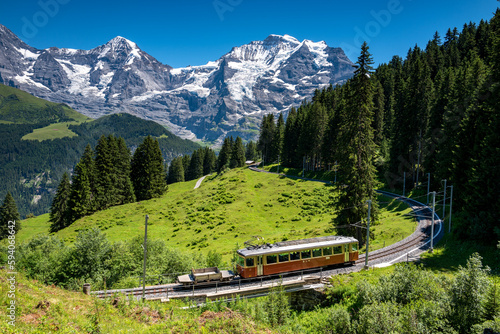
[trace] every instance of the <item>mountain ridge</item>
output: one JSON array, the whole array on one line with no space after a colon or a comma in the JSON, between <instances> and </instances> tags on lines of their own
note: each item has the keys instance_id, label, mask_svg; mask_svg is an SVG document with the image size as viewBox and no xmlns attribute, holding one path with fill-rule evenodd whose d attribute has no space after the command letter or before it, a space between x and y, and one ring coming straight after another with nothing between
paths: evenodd
<instances>
[{"instance_id":1,"label":"mountain ridge","mask_svg":"<svg viewBox=\"0 0 500 334\"><path fill-rule=\"evenodd\" d=\"M0 82L25 90L39 97L52 101L66 104L92 118L115 112L127 112L146 119L154 120L169 127L171 131L184 138L219 142L228 134L238 135L247 140L256 139L263 114L285 112L312 97L316 89L342 83L353 75L352 63L341 49L329 47L324 41L314 42L306 39L301 42L290 35L270 35L265 39L234 47L218 59L203 65L174 68L160 62L139 48L137 44L121 36L117 36L106 43L90 50L82 50L53 47L41 50L33 48L22 41L5 27L0 30L0 47L7 51L0 58Z\"/></svg>"}]
</instances>

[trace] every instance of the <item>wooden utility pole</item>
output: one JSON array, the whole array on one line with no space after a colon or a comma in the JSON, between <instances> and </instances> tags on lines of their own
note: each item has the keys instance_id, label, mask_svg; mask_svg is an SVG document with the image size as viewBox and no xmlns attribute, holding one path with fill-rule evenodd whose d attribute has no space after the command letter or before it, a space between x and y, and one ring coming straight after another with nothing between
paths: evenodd
<instances>
[{"instance_id":1,"label":"wooden utility pole","mask_svg":"<svg viewBox=\"0 0 500 334\"><path fill-rule=\"evenodd\" d=\"M365 269L368 269L368 265L369 247L369 240L370 234L369 236L370 223L371 207L372 201L370 200L367 201L368 205L367 226L366 246L365 263Z\"/></svg>"},{"instance_id":2,"label":"wooden utility pole","mask_svg":"<svg viewBox=\"0 0 500 334\"><path fill-rule=\"evenodd\" d=\"M447 181L445 178L444 183L444 189L443 206L443 212L442 219L444 223L445 217L446 200L446 197Z\"/></svg>"},{"instance_id":3,"label":"wooden utility pole","mask_svg":"<svg viewBox=\"0 0 500 334\"><path fill-rule=\"evenodd\" d=\"M433 246L434 232L435 214L435 200L436 192L432 192L432 198L433 203L432 208L432 215L431 232L431 241L430 252L433 252Z\"/></svg>"},{"instance_id":4,"label":"wooden utility pole","mask_svg":"<svg viewBox=\"0 0 500 334\"><path fill-rule=\"evenodd\" d=\"M143 288L142 297L143 303L145 300L145 287L146 271L146 267L147 247L147 229L148 215L146 215L145 218L145 230L144 243L143 247L144 251L143 271Z\"/></svg>"},{"instance_id":5,"label":"wooden utility pole","mask_svg":"<svg viewBox=\"0 0 500 334\"><path fill-rule=\"evenodd\" d=\"M403 197L405 197L405 192L406 176L406 172L404 172L403 181Z\"/></svg>"},{"instance_id":6,"label":"wooden utility pole","mask_svg":"<svg viewBox=\"0 0 500 334\"><path fill-rule=\"evenodd\" d=\"M452 208L453 192L453 185L451 185L450 188L450 201L449 218L449 232L451 232L451 228L452 212Z\"/></svg>"}]
</instances>

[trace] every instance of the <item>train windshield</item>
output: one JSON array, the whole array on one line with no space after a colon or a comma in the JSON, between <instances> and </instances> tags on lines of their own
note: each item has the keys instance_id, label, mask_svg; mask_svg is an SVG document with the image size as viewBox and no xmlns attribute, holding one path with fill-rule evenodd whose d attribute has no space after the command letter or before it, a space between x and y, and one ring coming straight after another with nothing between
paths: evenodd
<instances>
[{"instance_id":1,"label":"train windshield","mask_svg":"<svg viewBox=\"0 0 500 334\"><path fill-rule=\"evenodd\" d=\"M245 260L243 257L239 256L238 259L238 265L242 267L244 266Z\"/></svg>"},{"instance_id":2,"label":"train windshield","mask_svg":"<svg viewBox=\"0 0 500 334\"><path fill-rule=\"evenodd\" d=\"M256 264L253 262L255 262L253 257L251 258L246 258L246 267L252 267Z\"/></svg>"}]
</instances>

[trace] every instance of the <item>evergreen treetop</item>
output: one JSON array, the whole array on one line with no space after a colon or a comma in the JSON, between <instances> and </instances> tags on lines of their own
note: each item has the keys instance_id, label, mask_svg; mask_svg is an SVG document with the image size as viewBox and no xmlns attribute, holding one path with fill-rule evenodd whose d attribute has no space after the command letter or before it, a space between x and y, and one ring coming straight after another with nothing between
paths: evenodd
<instances>
[{"instance_id":1,"label":"evergreen treetop","mask_svg":"<svg viewBox=\"0 0 500 334\"><path fill-rule=\"evenodd\" d=\"M6 196L0 209L0 239L6 238L10 235L12 230L16 233L21 229L20 215L19 215L15 201L10 192L8 192Z\"/></svg>"}]
</instances>

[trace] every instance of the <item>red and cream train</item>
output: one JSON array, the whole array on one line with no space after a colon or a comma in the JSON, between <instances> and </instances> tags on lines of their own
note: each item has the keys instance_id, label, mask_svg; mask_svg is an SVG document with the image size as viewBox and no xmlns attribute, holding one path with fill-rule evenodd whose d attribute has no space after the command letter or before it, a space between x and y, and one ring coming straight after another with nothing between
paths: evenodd
<instances>
[{"instance_id":1,"label":"red and cream train","mask_svg":"<svg viewBox=\"0 0 500 334\"><path fill-rule=\"evenodd\" d=\"M313 238L279 242L273 244L251 245L237 251L238 259L235 273L231 271L221 271L216 267L195 269L189 274L178 277L177 281L186 286L203 282L228 281L234 279L236 274L243 279L247 279L304 270L343 264L353 264L358 258L358 240L351 237L335 236L327 236Z\"/></svg>"}]
</instances>

